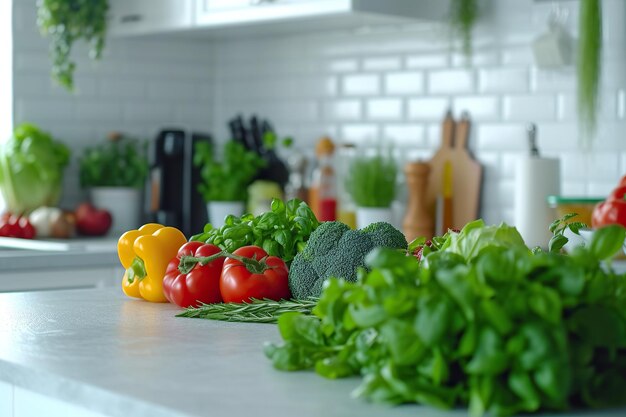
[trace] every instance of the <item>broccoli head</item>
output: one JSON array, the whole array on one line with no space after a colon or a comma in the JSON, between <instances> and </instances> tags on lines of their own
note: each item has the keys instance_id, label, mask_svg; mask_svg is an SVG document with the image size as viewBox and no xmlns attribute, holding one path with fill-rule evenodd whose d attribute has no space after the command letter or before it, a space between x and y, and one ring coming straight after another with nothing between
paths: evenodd
<instances>
[{"instance_id":1,"label":"broccoli head","mask_svg":"<svg viewBox=\"0 0 626 417\"><path fill-rule=\"evenodd\" d=\"M320 225L310 236L306 246L302 252L296 255L291 265L289 273L289 286L294 298L299 299L310 297L320 297L322 289L323 282L330 277L342 278L348 281L356 282L358 269L365 266L364 259L371 250L379 246L397 249L407 249L407 243L402 233L388 223L379 222L360 230L352 230L344 224L339 222L325 222Z\"/></svg>"},{"instance_id":2,"label":"broccoli head","mask_svg":"<svg viewBox=\"0 0 626 417\"><path fill-rule=\"evenodd\" d=\"M408 245L407 241L403 233L401 232L388 222L375 222L360 230L367 234L372 240L375 247L385 247L397 249L407 249Z\"/></svg>"}]
</instances>

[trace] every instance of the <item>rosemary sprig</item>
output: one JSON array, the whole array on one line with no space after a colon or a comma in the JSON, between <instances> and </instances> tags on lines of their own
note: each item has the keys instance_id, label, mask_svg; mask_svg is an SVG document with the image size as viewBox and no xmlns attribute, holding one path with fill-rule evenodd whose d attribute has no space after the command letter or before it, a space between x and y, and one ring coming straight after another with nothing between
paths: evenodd
<instances>
[{"instance_id":1,"label":"rosemary sprig","mask_svg":"<svg viewBox=\"0 0 626 417\"><path fill-rule=\"evenodd\" d=\"M291 312L298 312L309 315L317 303L318 299L313 297L303 300L275 301L267 299L253 299L248 303L233 303L203 304L199 307L195 308L189 308L176 316L178 317L185 317L227 321L234 322L269 323L276 323L278 318L282 313Z\"/></svg>"}]
</instances>

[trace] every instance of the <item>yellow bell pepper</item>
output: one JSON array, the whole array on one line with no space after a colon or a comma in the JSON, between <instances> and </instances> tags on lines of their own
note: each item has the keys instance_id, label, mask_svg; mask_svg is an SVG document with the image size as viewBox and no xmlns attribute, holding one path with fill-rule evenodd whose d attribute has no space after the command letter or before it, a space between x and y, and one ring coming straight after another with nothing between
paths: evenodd
<instances>
[{"instance_id":1,"label":"yellow bell pepper","mask_svg":"<svg viewBox=\"0 0 626 417\"><path fill-rule=\"evenodd\" d=\"M159 224L148 223L138 229L125 232L120 238L117 246L119 259L126 271L123 278L122 285L123 292L128 296L147 300L153 302L167 302L163 292L162 283L167 266L171 259L175 258L179 249L187 240L183 233L174 227L165 227Z\"/></svg>"}]
</instances>

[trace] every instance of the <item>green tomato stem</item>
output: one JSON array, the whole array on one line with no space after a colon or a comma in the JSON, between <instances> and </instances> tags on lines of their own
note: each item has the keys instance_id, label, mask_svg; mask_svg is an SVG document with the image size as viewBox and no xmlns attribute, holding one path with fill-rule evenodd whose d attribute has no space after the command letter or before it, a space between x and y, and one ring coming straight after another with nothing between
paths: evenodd
<instances>
[{"instance_id":1,"label":"green tomato stem","mask_svg":"<svg viewBox=\"0 0 626 417\"><path fill-rule=\"evenodd\" d=\"M224 257L237 260L243 264L250 273L257 274L261 274L270 268L266 263L264 257L260 260L244 257L230 253L226 251L223 251L207 257L198 257L187 255L181 257L178 269L182 274L186 274L192 271L194 267L198 264L202 266L212 262L217 259Z\"/></svg>"}]
</instances>

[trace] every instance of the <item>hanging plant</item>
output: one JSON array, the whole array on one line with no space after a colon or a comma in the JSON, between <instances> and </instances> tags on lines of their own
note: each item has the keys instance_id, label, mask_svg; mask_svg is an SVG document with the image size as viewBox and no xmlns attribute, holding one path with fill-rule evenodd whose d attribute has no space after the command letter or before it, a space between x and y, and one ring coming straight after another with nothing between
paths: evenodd
<instances>
[{"instance_id":1,"label":"hanging plant","mask_svg":"<svg viewBox=\"0 0 626 417\"><path fill-rule=\"evenodd\" d=\"M588 147L593 136L596 132L597 122L598 94L601 67L602 27L601 4L600 0L581 0L580 5L579 30L578 59L577 67L578 79L578 107L579 121L584 147Z\"/></svg>"},{"instance_id":2,"label":"hanging plant","mask_svg":"<svg viewBox=\"0 0 626 417\"><path fill-rule=\"evenodd\" d=\"M478 0L452 0L450 6L451 6L450 15L450 22L454 36L460 37L462 44L462 49L464 54L468 59L472 53L472 31L478 16Z\"/></svg>"},{"instance_id":3,"label":"hanging plant","mask_svg":"<svg viewBox=\"0 0 626 417\"><path fill-rule=\"evenodd\" d=\"M73 75L76 66L70 56L74 42L81 39L90 44L89 55L92 59L100 59L104 47L107 23L106 16L109 7L108 0L38 0L38 11L37 22L42 35L50 38L50 52L53 63L52 70L52 77L61 85L69 90L73 90Z\"/></svg>"}]
</instances>

